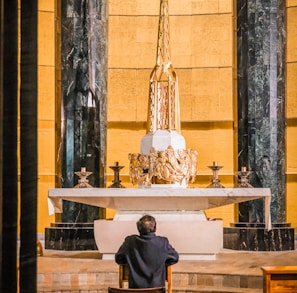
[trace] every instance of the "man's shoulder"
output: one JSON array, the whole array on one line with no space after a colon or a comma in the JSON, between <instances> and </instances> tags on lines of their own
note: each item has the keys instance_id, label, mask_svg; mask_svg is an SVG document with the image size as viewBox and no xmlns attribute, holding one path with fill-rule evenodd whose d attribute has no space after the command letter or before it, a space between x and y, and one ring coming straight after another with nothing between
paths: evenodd
<instances>
[{"instance_id":1,"label":"man's shoulder","mask_svg":"<svg viewBox=\"0 0 297 293\"><path fill-rule=\"evenodd\" d=\"M156 235L156 239L158 239L160 241L165 242L169 242L168 238L164 236L158 235Z\"/></svg>"},{"instance_id":2,"label":"man's shoulder","mask_svg":"<svg viewBox=\"0 0 297 293\"><path fill-rule=\"evenodd\" d=\"M139 235L133 234L126 236L125 239L127 241L129 241L139 237Z\"/></svg>"}]
</instances>

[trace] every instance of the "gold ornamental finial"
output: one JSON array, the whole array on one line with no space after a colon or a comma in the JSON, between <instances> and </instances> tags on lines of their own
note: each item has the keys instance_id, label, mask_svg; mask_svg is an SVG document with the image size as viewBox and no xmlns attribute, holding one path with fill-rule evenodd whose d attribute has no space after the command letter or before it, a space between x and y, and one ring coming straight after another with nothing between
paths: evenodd
<instances>
[{"instance_id":1,"label":"gold ornamental finial","mask_svg":"<svg viewBox=\"0 0 297 293\"><path fill-rule=\"evenodd\" d=\"M166 65L171 64L170 40L169 23L169 11L168 0L162 0L160 6L159 20L158 35L157 56L156 65L168 64Z\"/></svg>"},{"instance_id":2,"label":"gold ornamental finial","mask_svg":"<svg viewBox=\"0 0 297 293\"><path fill-rule=\"evenodd\" d=\"M147 128L147 133L152 132L153 133L158 130L167 130L169 131L174 130L180 133L180 115L179 98L178 79L173 67L172 64L170 52L169 14L168 0L161 0L160 5L158 36L157 55L156 64L150 76L150 85L148 109Z\"/></svg>"}]
</instances>

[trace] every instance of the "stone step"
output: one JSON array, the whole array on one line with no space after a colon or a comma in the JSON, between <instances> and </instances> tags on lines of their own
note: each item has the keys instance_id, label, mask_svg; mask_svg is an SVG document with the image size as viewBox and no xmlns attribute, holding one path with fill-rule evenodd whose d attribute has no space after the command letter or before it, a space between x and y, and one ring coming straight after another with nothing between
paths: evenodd
<instances>
[{"instance_id":1,"label":"stone step","mask_svg":"<svg viewBox=\"0 0 297 293\"><path fill-rule=\"evenodd\" d=\"M240 288L229 287L207 286L196 286L198 287L177 288L173 288L173 293L251 293L249 292L258 293L262 293L263 291L262 289ZM107 286L91 285L93 286L87 285L79 286L72 286L71 288L67 288L63 286L56 286L56 288L38 288L37 292L40 293L78 293L76 292L85 293L107 293Z\"/></svg>"},{"instance_id":2,"label":"stone step","mask_svg":"<svg viewBox=\"0 0 297 293\"><path fill-rule=\"evenodd\" d=\"M205 292L228 293L242 293L249 292L258 293L262 292L262 277L256 276L242 276L238 275L234 276L218 274L184 273L180 273L174 272L172 278L173 293L201 293ZM38 274L37 291L39 293L50 293L61 292L65 293L69 292L102 293L106 293L108 286L118 287L118 272L99 272L88 273L84 272L76 273L52 273Z\"/></svg>"},{"instance_id":3,"label":"stone step","mask_svg":"<svg viewBox=\"0 0 297 293\"><path fill-rule=\"evenodd\" d=\"M247 288L226 287L217 286L187 286L189 287L179 288L173 288L173 293L252 293L250 292L257 293L263 293L263 289Z\"/></svg>"}]
</instances>

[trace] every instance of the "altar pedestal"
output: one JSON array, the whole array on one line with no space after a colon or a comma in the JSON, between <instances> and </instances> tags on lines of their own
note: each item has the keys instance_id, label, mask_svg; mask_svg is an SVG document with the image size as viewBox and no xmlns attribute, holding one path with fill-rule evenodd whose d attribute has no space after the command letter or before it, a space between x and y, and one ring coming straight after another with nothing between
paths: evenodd
<instances>
[{"instance_id":1,"label":"altar pedestal","mask_svg":"<svg viewBox=\"0 0 297 293\"><path fill-rule=\"evenodd\" d=\"M223 224L222 220L218 220L208 221L203 211L165 211L121 211L116 214L113 221L103 220L96 220L94 223L94 234L97 245L99 245L99 251L103 254L102 259L114 259L114 255L124 240L126 236L133 234L140 234L137 230L136 223L141 217L147 213L155 217L157 224L157 235L164 236L168 238L172 246L178 251L181 260L214 260L217 254L223 247Z\"/></svg>"},{"instance_id":2,"label":"altar pedestal","mask_svg":"<svg viewBox=\"0 0 297 293\"><path fill-rule=\"evenodd\" d=\"M156 217L157 225L157 230L156 234L162 236L166 236L174 248L178 251L181 260L214 260L217 254L223 246L223 225L221 220L215 221L173 221L161 220L152 212L150 214ZM138 234L136 226L136 222L140 217L135 221L119 221L97 220L94 222L95 240L98 246L98 250L103 254L103 259L114 259L114 255L124 240L126 236L133 234Z\"/></svg>"}]
</instances>

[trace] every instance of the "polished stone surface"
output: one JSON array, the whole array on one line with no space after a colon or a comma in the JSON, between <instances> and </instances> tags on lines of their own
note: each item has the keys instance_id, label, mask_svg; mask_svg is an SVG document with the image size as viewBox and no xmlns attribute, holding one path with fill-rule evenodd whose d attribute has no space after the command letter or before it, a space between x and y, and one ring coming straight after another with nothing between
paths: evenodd
<instances>
[{"instance_id":1,"label":"polished stone surface","mask_svg":"<svg viewBox=\"0 0 297 293\"><path fill-rule=\"evenodd\" d=\"M55 222L57 223L52 223L50 227L45 227L45 238L44 245L45 249L61 250L68 251L78 251L93 250L97 250L97 248L94 237L94 223L69 223Z\"/></svg>"},{"instance_id":2,"label":"polished stone surface","mask_svg":"<svg viewBox=\"0 0 297 293\"><path fill-rule=\"evenodd\" d=\"M132 226L135 230L135 222L140 217L139 212L143 214L147 213L154 214L161 211L162 215L162 220L157 217L158 225L165 236L171 237L172 241L176 243L180 249L183 258L196 259L206 254L212 257L222 248L223 238L223 228L222 221L209 221L204 217L203 219L199 218L202 210L259 198L264 197L266 204L266 227L270 229L270 215L269 211L270 199L270 189L244 188L199 188L153 187L151 188L71 188L49 189L49 208L50 212L61 212L62 208L63 200L73 201L96 206L118 210L121 216L116 216L113 221L96 220L94 231L97 247L105 256L115 254L116 248L110 244L112 239L116 246L119 246L123 237L122 233L131 230ZM188 213L192 210L192 214L189 220ZM201 245L200 238L204 239L203 245ZM127 213L123 218L123 212ZM176 229L172 230L173 225ZM194 243L194 246L189 244Z\"/></svg>"},{"instance_id":3,"label":"polished stone surface","mask_svg":"<svg viewBox=\"0 0 297 293\"><path fill-rule=\"evenodd\" d=\"M106 111L107 87L107 0L74 1L68 0L61 2L61 67L62 91L61 104L62 108L61 121L61 143L58 156L59 160L58 164L59 170L60 185L65 188L74 187L77 183L77 177L73 174L83 167L94 173L89 179L89 183L96 187L105 186L106 150L106 123L107 115ZM63 209L62 220L66 222L77 222L92 221L99 218L98 208L79 205L73 202L65 202Z\"/></svg>"},{"instance_id":4,"label":"polished stone surface","mask_svg":"<svg viewBox=\"0 0 297 293\"><path fill-rule=\"evenodd\" d=\"M61 188L49 189L48 193L49 203L49 209L50 213L57 212L61 212L62 208L62 200L66 200L119 210L120 211L126 210L137 211L141 210L148 211L158 211L162 210L167 211L198 211L246 201L261 198L265 198L269 212L270 191L269 188L172 188L169 187L165 188L86 188L82 189L70 188Z\"/></svg>"},{"instance_id":5,"label":"polished stone surface","mask_svg":"<svg viewBox=\"0 0 297 293\"><path fill-rule=\"evenodd\" d=\"M250 183L255 187L271 187L271 212L272 222L284 222L286 218L286 184L285 180L286 148L285 140L286 122L285 111L286 105L285 94L286 80L285 76L286 12L286 0L270 1L237 0L237 67L238 109L238 165L239 169L244 166L253 173L250 177ZM239 220L245 222L263 222L263 201L259 200L248 203L239 204Z\"/></svg>"},{"instance_id":6,"label":"polished stone surface","mask_svg":"<svg viewBox=\"0 0 297 293\"><path fill-rule=\"evenodd\" d=\"M152 214L157 220L157 234L167 237L170 241L171 245L180 253L180 260L206 260L215 259L217 254L223 247L223 224L222 220L210 221L202 220L198 220L193 216L190 218L184 219L183 215L170 213L167 218L163 216L159 217L153 213ZM138 215L137 219L129 220L115 220L111 221L107 220L96 220L94 223L94 229L96 244L100 253L102 253L104 259L114 259L114 255L127 235L138 234L136 223L140 216Z\"/></svg>"},{"instance_id":7,"label":"polished stone surface","mask_svg":"<svg viewBox=\"0 0 297 293\"><path fill-rule=\"evenodd\" d=\"M223 247L229 249L237 250L254 251L279 251L294 250L294 228L288 223L280 223L272 224L272 229L268 231L263 223L244 223L232 223L231 226L233 227L224 227L224 242Z\"/></svg>"}]
</instances>

